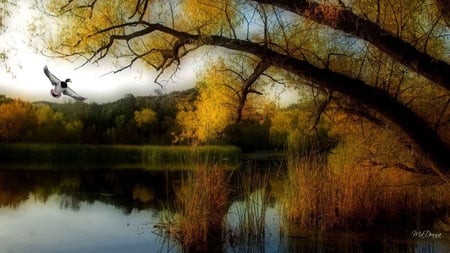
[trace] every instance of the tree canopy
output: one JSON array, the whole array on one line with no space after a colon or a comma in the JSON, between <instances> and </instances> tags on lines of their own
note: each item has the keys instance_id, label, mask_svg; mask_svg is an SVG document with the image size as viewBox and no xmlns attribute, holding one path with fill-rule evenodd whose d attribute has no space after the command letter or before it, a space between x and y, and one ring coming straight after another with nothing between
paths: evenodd
<instances>
[{"instance_id":1,"label":"tree canopy","mask_svg":"<svg viewBox=\"0 0 450 253\"><path fill-rule=\"evenodd\" d=\"M161 73L173 73L180 67L181 59L194 50L203 50L228 55L233 51L239 51L255 59L257 64L252 65L252 70L241 82L249 91L254 81L264 75L270 76L276 84L278 77L287 80L292 87L300 88L306 86L313 88L313 92L320 103L317 117L332 108L356 115L380 125L388 125L405 133L413 143L431 162L431 166L437 174L450 171L450 138L448 134L450 114L448 107L450 99L450 53L448 12L450 4L448 0L394 0L314 1L310 0L240 1L224 0L211 2L198 0L170 1L145 0L112 1L100 0L48 0L43 3L43 10L58 21L57 29L49 33L41 34L47 42L48 51L58 56L83 59L83 64L100 62L112 58L118 59L116 72L129 68L134 64L143 64L158 71L155 82L160 83Z\"/></svg>"}]
</instances>

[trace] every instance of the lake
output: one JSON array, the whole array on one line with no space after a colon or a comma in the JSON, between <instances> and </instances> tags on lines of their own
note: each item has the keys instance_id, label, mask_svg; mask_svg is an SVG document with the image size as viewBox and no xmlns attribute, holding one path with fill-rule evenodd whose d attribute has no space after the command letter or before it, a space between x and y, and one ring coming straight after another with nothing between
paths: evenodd
<instances>
[{"instance_id":1,"label":"lake","mask_svg":"<svg viewBox=\"0 0 450 253\"><path fill-rule=\"evenodd\" d=\"M172 238L157 228L161 221L161 215L166 214L165 208L172 206L180 184L185 183L187 171L167 170L109 169L68 169L36 170L2 169L0 173L0 252L10 253L71 252L182 252L180 245ZM226 234L222 242L214 242L213 249L224 252L450 252L450 234L439 231L418 234L411 230L349 232L321 233L313 231L304 231L288 235L283 233L277 206L277 200L270 196L264 209L262 235L254 237L237 236L231 232L238 229L245 208L259 207L260 193L265 189L255 188L249 194L251 202L247 202L245 198L232 189L228 210L225 216L226 229L222 232ZM231 187L238 190L242 187L241 174L229 171Z\"/></svg>"}]
</instances>

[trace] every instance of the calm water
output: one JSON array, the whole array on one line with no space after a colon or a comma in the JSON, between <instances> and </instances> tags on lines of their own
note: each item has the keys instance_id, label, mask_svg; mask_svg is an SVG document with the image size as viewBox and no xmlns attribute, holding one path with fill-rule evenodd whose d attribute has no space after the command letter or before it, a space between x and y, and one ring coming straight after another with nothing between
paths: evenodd
<instances>
[{"instance_id":1,"label":"calm water","mask_svg":"<svg viewBox=\"0 0 450 253\"><path fill-rule=\"evenodd\" d=\"M90 202L84 201L73 203L72 197L60 195L53 195L44 201L30 194L28 199L16 208L4 207L0 209L0 244L3 252L93 252L152 252L148 249L160 249L160 243L151 230L157 211L153 209L139 211L135 210L127 214L118 207L98 201ZM74 209L72 205L77 205Z\"/></svg>"},{"instance_id":2,"label":"calm water","mask_svg":"<svg viewBox=\"0 0 450 253\"><path fill-rule=\"evenodd\" d=\"M179 184L184 172L169 171L149 172L137 170L54 170L50 171L2 170L0 174L0 253L57 252L180 252L178 245L169 239L160 236L154 227L159 221L162 204L167 205L174 197L173 186ZM346 233L318 234L311 231L289 237L281 236L278 214L274 200L268 206L265 217L265 234L258 240L239 240L233 243L229 238L218 248L225 252L450 252L450 234L444 234L438 239L416 239L411 235L412 231L388 232L372 232L368 234L350 234ZM243 200L236 197L226 216L229 230L235 228L239 225L237 213L241 212L245 206Z\"/></svg>"}]
</instances>

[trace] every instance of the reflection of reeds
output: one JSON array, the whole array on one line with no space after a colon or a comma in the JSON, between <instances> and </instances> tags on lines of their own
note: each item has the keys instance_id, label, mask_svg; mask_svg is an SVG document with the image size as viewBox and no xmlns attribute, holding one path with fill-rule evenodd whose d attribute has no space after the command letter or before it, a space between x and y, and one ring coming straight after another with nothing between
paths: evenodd
<instances>
[{"instance_id":1,"label":"reflection of reeds","mask_svg":"<svg viewBox=\"0 0 450 253\"><path fill-rule=\"evenodd\" d=\"M246 172L240 177L242 180L239 185L238 192L242 197L242 200L237 202L230 208L229 222L229 241L233 244L249 245L254 243L263 245L265 236L265 226L266 212L269 205L270 198L269 181L269 173L265 172L260 176L256 171L251 170Z\"/></svg>"},{"instance_id":2,"label":"reflection of reeds","mask_svg":"<svg viewBox=\"0 0 450 253\"><path fill-rule=\"evenodd\" d=\"M159 226L167 232L170 237L181 243L185 250L199 250L204 251L208 249L208 241L222 239L222 231L224 216L228 206L229 185L224 170L214 165L211 169L206 166L199 166L196 170L188 174L187 178L182 181L181 185L176 193L176 203L174 213L166 217Z\"/></svg>"},{"instance_id":3,"label":"reflection of reeds","mask_svg":"<svg viewBox=\"0 0 450 253\"><path fill-rule=\"evenodd\" d=\"M322 230L339 229L359 229L377 226L399 226L405 228L405 226L415 227L428 222L449 210L450 204L449 186L432 184L432 177L421 176L393 168L389 169L360 164L356 165L342 164L338 166L329 163L320 155L311 154L304 156L297 156L290 154L288 161L288 170L279 199L280 212L286 226L283 231L287 232L298 229L318 229ZM427 221L423 220L427 216Z\"/></svg>"}]
</instances>

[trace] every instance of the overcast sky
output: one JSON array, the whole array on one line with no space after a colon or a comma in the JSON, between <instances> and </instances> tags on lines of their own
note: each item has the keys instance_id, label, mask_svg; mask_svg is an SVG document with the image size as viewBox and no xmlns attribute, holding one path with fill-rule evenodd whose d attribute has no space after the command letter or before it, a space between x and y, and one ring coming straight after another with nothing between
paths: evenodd
<instances>
[{"instance_id":1,"label":"overcast sky","mask_svg":"<svg viewBox=\"0 0 450 253\"><path fill-rule=\"evenodd\" d=\"M45 57L27 44L29 40L27 31L29 22L32 22L33 15L41 15L38 11L32 10L30 1L19 1L19 5L12 11L12 17L7 20L7 30L0 37L0 51L6 51L9 59L6 63L10 71L6 70L4 65L0 63L0 94L4 94L10 97L33 101L45 100L50 101L60 101L50 96L51 84L42 71L45 64L54 75L63 80L70 77L72 81L71 88L79 94L88 98L88 102L104 102L113 101L129 93L136 96L154 94L155 89L161 89L154 81L155 74L147 68L136 65L131 68L115 74L106 74L115 69L112 64L104 61L99 65L88 64L78 69L81 63L73 63L66 60ZM174 77L172 82L168 82L164 87L163 93L193 87L196 81L195 76L196 65L201 63L193 59L187 59Z\"/></svg>"},{"instance_id":2,"label":"overcast sky","mask_svg":"<svg viewBox=\"0 0 450 253\"><path fill-rule=\"evenodd\" d=\"M74 63L61 59L45 57L28 45L29 38L28 29L28 24L33 21L33 16L44 15L35 10L31 9L31 1L19 1L18 5L12 12L12 17L7 20L7 30L0 35L0 51L6 51L9 59L6 64L11 71L7 72L4 65L0 63L0 93L10 97L30 101L40 101L65 102L71 100L64 96L59 99L53 98L50 94L51 84L42 71L45 64L54 75L63 80L70 77L72 82L69 86L80 95L88 98L87 102L93 102L102 103L116 100L127 94L132 94L136 96L155 94L155 90L161 88L154 81L155 73L147 68L134 65L132 69L127 69L116 74L106 74L115 69L112 64L104 61L99 65L88 64L78 69L80 63ZM194 86L196 81L196 73L202 68L201 53L194 53L181 61L180 69L171 81L164 86L163 93L167 93L176 90L183 90ZM281 104L291 103L297 95L293 91L282 94Z\"/></svg>"}]
</instances>

